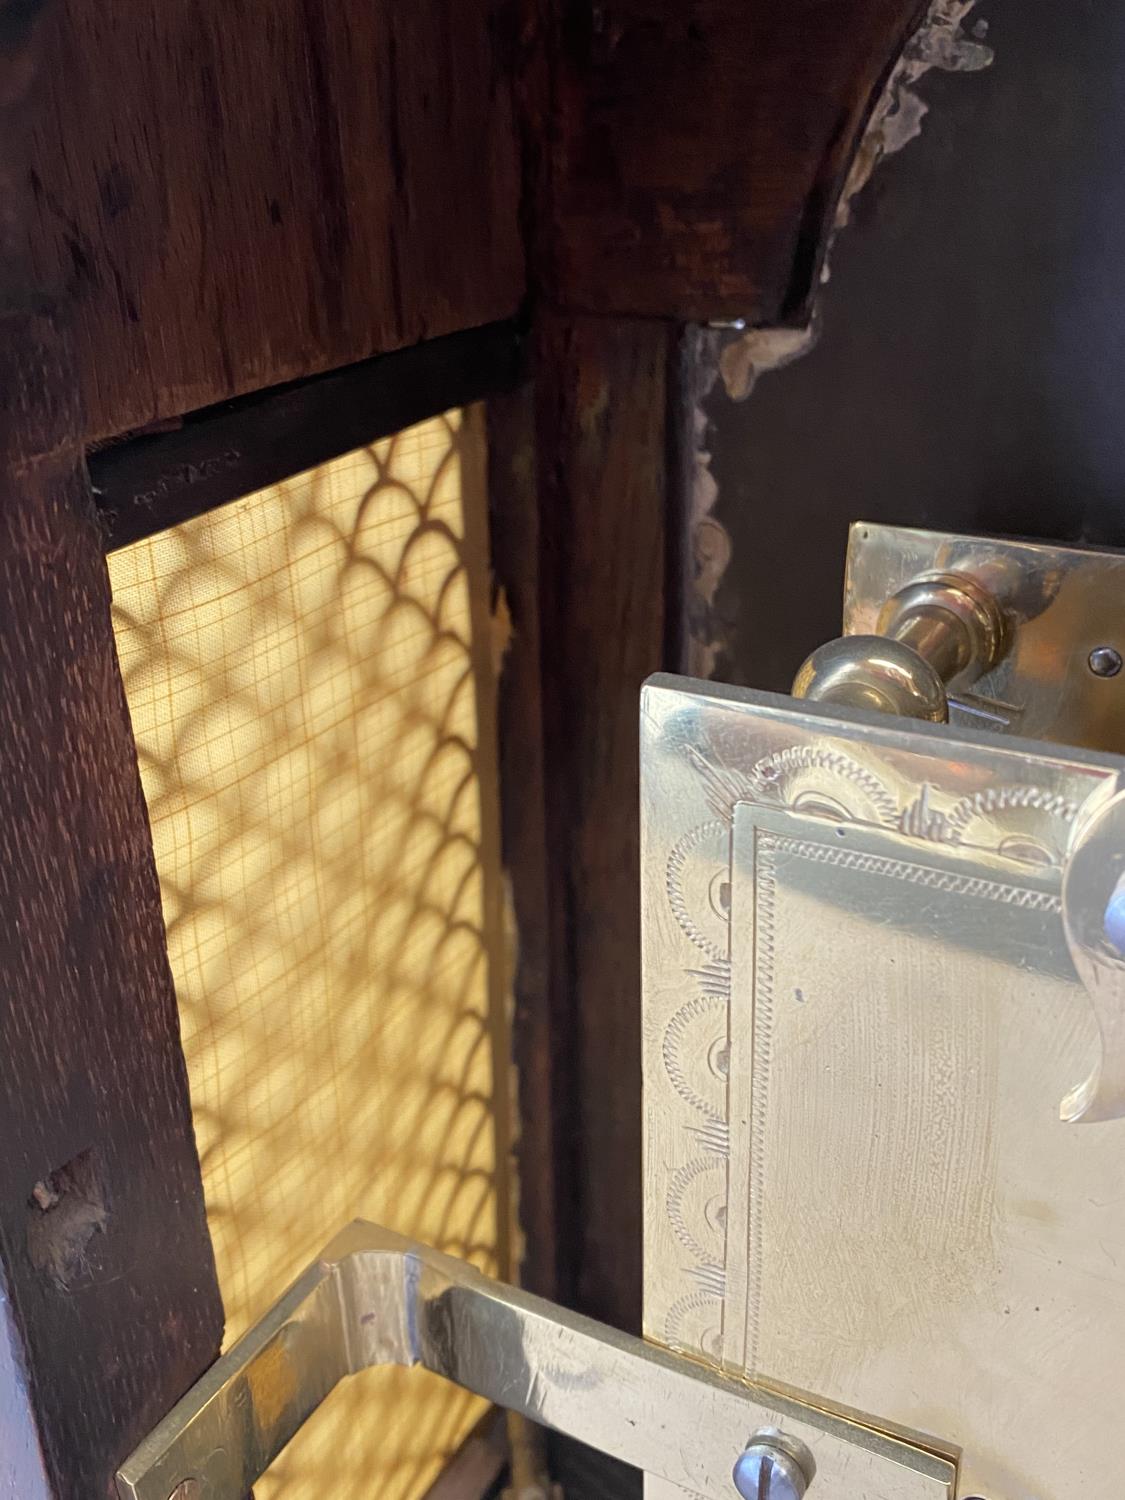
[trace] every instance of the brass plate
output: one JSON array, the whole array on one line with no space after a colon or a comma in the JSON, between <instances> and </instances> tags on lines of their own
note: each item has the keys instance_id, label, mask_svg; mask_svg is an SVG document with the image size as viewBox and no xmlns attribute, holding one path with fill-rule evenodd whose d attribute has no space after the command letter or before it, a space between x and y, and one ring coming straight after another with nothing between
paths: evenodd
<instances>
[{"instance_id":1,"label":"brass plate","mask_svg":"<svg viewBox=\"0 0 1125 1500\"><path fill-rule=\"evenodd\" d=\"M1000 1500L1118 1500L1125 1453L1116 1392L1125 1376L1125 1121L1063 1124L1059 1104L1096 1063L1100 1045L1094 1010L1070 960L1061 912L1061 881L1072 832L1084 808L1116 786L1122 763L1113 757L798 703L789 699L661 678L646 687L642 707L642 784L645 1125L645 1332L652 1338L763 1382L817 1397L841 1412L859 1410L934 1452L961 1450L958 1494ZM650 1498L676 1493L650 1483ZM828 1490L822 1500L861 1500Z\"/></svg>"},{"instance_id":2,"label":"brass plate","mask_svg":"<svg viewBox=\"0 0 1125 1500\"><path fill-rule=\"evenodd\" d=\"M969 574L985 585L1000 602L1011 627L1011 647L1002 662L951 705L951 723L988 728L1053 742L1125 753L1125 670L1112 677L1098 677L1089 666L1090 653L1099 647L1112 647L1125 658L1125 552L1033 542L955 535L857 521L850 529L843 621L845 635L874 633L882 604L903 586L923 574L954 571Z\"/></svg>"}]
</instances>

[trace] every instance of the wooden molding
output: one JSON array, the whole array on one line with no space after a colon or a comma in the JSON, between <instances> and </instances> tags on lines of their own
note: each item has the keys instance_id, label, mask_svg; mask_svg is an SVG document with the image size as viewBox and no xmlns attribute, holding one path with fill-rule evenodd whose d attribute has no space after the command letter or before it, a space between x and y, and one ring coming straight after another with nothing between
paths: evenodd
<instances>
[{"instance_id":1,"label":"wooden molding","mask_svg":"<svg viewBox=\"0 0 1125 1500\"><path fill-rule=\"evenodd\" d=\"M551 301L569 310L701 321L741 317L751 324L800 321L807 317L843 184L864 127L884 81L926 8L919 0L638 0L611 0L593 7L584 0L558 0L551 45L554 103L545 215L536 244L547 259L544 282Z\"/></svg>"},{"instance_id":2,"label":"wooden molding","mask_svg":"<svg viewBox=\"0 0 1125 1500\"><path fill-rule=\"evenodd\" d=\"M55 0L43 16L44 83L30 143L31 200L26 239L34 282L74 305L77 366L88 442L460 329L514 316L525 295L508 0L460 0L454 4L272 0L268 6L153 3L92 6L81 0Z\"/></svg>"},{"instance_id":3,"label":"wooden molding","mask_svg":"<svg viewBox=\"0 0 1125 1500\"><path fill-rule=\"evenodd\" d=\"M668 377L676 347L675 330L659 322L544 316L532 345L533 393L492 407L493 564L512 619L500 688L503 840L519 937L514 1026L520 1107L520 1208L526 1243L524 1283L626 1330L640 1327L641 1226L638 747L639 691L644 677L665 665L667 550L672 533L665 448Z\"/></svg>"},{"instance_id":4,"label":"wooden molding","mask_svg":"<svg viewBox=\"0 0 1125 1500\"><path fill-rule=\"evenodd\" d=\"M514 387L522 371L523 336L516 324L501 323L446 336L308 380L268 390L195 413L165 431L139 435L94 451L87 457L93 493L103 523L107 551L122 547L438 414Z\"/></svg>"}]
</instances>

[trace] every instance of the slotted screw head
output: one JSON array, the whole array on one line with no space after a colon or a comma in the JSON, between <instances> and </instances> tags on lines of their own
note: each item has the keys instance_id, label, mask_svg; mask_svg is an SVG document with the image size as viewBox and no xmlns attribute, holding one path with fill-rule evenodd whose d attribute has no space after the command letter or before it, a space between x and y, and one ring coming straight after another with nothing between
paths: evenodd
<instances>
[{"instance_id":1,"label":"slotted screw head","mask_svg":"<svg viewBox=\"0 0 1125 1500\"><path fill-rule=\"evenodd\" d=\"M803 1500L815 1471L811 1455L804 1445L775 1431L766 1430L754 1435L736 1462L733 1473L733 1483L742 1500Z\"/></svg>"}]
</instances>

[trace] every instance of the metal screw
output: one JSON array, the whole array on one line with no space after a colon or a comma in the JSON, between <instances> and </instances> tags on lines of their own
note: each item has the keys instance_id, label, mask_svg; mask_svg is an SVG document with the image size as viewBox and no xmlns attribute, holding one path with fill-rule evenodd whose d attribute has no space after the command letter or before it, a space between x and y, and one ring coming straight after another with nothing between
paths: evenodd
<instances>
[{"instance_id":1,"label":"metal screw","mask_svg":"<svg viewBox=\"0 0 1125 1500\"><path fill-rule=\"evenodd\" d=\"M1123 659L1121 653L1111 646L1100 646L1095 648L1089 653L1088 663L1089 669L1095 675L1102 678L1112 678L1122 671Z\"/></svg>"},{"instance_id":2,"label":"metal screw","mask_svg":"<svg viewBox=\"0 0 1125 1500\"><path fill-rule=\"evenodd\" d=\"M745 1450L734 1465L733 1482L742 1500L802 1500L815 1474L815 1462L811 1453L803 1443L776 1430L768 1427L753 1434Z\"/></svg>"}]
</instances>

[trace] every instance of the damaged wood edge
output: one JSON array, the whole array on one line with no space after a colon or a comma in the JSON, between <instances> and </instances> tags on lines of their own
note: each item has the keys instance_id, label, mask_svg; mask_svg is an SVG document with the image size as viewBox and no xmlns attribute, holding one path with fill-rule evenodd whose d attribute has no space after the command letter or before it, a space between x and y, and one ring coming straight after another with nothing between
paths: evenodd
<instances>
[{"instance_id":1,"label":"damaged wood edge","mask_svg":"<svg viewBox=\"0 0 1125 1500\"><path fill-rule=\"evenodd\" d=\"M860 137L831 215L832 228L824 244L818 247L816 284L807 314L799 323L756 327L722 343L717 362L727 395L736 402L750 395L758 378L802 358L814 347L819 334L819 295L830 280L831 255L840 233L851 221L851 206L882 161L904 148L920 134L929 106L914 88L929 71L978 72L992 65L994 52L984 41L988 22L976 21L973 35L965 34L965 24L979 0L932 0L926 12L889 67L884 83L875 95L865 128Z\"/></svg>"},{"instance_id":2,"label":"damaged wood edge","mask_svg":"<svg viewBox=\"0 0 1125 1500\"><path fill-rule=\"evenodd\" d=\"M713 513L718 497L718 486L710 468L709 425L706 402L718 379L723 334L697 325L685 330L677 373L679 455L673 471L679 478L682 511L676 533L686 540L677 572L676 617L679 629L670 657L688 677L711 679L726 642L726 633L716 608L718 590L734 551L729 532Z\"/></svg>"},{"instance_id":3,"label":"damaged wood edge","mask_svg":"<svg viewBox=\"0 0 1125 1500\"><path fill-rule=\"evenodd\" d=\"M821 297L830 282L832 253L840 234L851 224L852 206L882 162L920 135L929 106L915 87L929 71L980 72L993 64L994 51L985 41L989 24L980 17L966 30L979 0L932 0L918 26L909 35L877 93L832 213L832 228L819 253L814 289L807 317L798 324L757 327L731 336L717 327L690 331L682 376L682 396L690 449L686 462L688 566L684 574L680 663L689 675L710 679L728 643L728 632L715 607L719 588L733 555L732 538L714 513L719 491L711 471L706 401L719 380L732 401L748 399L760 378L800 360L814 349L820 336Z\"/></svg>"}]
</instances>

